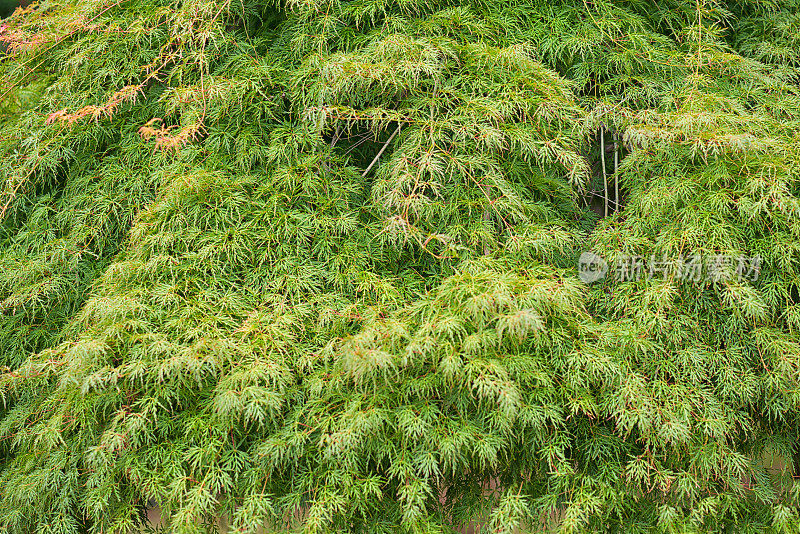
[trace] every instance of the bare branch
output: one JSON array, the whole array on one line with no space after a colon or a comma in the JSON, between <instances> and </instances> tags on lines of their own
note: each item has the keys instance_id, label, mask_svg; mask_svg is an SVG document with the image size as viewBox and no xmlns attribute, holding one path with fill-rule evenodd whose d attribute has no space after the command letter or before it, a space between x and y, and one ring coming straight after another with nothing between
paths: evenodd
<instances>
[{"instance_id":1,"label":"bare branch","mask_svg":"<svg viewBox=\"0 0 800 534\"><path fill-rule=\"evenodd\" d=\"M372 168L376 163L397 134L399 133L402 127L402 123L399 123L397 128L392 134L389 138L384 144L365 171L363 172L362 177L366 177Z\"/></svg>"}]
</instances>

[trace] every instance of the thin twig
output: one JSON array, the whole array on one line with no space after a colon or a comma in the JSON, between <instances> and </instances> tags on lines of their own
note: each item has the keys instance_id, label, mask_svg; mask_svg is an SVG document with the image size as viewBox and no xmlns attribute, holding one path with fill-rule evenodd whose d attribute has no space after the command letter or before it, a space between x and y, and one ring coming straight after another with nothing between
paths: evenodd
<instances>
[{"instance_id":1,"label":"thin twig","mask_svg":"<svg viewBox=\"0 0 800 534\"><path fill-rule=\"evenodd\" d=\"M362 145L368 141L371 140L371 136L369 134L365 134L360 136L351 136L347 137L348 140L354 137L361 137L358 141L349 146L349 147L344 153L345 156L349 154Z\"/></svg>"},{"instance_id":2,"label":"thin twig","mask_svg":"<svg viewBox=\"0 0 800 534\"><path fill-rule=\"evenodd\" d=\"M371 169L377 162L383 153L394 138L400 131L402 127L402 123L399 123L397 128L388 139L367 168L362 174L362 178L367 176Z\"/></svg>"},{"instance_id":3,"label":"thin twig","mask_svg":"<svg viewBox=\"0 0 800 534\"><path fill-rule=\"evenodd\" d=\"M603 180L604 194L604 216L607 217L608 215L608 207L609 203L608 192L608 184L606 168L605 153L605 149L604 128L605 127L601 126L600 133L600 143L601 145L600 150Z\"/></svg>"},{"instance_id":4,"label":"thin twig","mask_svg":"<svg viewBox=\"0 0 800 534\"><path fill-rule=\"evenodd\" d=\"M619 178L618 174L619 164L619 152L618 133L615 131L613 135L614 145L614 172L615 202L615 212L619 211Z\"/></svg>"},{"instance_id":5,"label":"thin twig","mask_svg":"<svg viewBox=\"0 0 800 534\"><path fill-rule=\"evenodd\" d=\"M587 191L586 194L588 197L604 198L603 195L598 193L599 192L591 191ZM609 199L609 203L612 205L617 206L617 203L612 200ZM621 207L621 205L618 206Z\"/></svg>"}]
</instances>

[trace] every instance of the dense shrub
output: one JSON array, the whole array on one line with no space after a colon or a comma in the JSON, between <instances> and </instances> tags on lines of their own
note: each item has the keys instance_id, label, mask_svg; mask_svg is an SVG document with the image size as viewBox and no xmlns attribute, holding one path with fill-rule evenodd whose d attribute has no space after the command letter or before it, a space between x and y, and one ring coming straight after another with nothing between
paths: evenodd
<instances>
[{"instance_id":1,"label":"dense shrub","mask_svg":"<svg viewBox=\"0 0 800 534\"><path fill-rule=\"evenodd\" d=\"M0 392L0 528L10 533L123 533L142 526L145 508L158 504L169 532L205 532L222 515L243 533L263 526L317 532L449 532L477 522L496 532L554 529L566 532L796 532L800 525L795 467L800 425L800 185L800 14L798 1L629 0L561 1L293 0L278 3L198 0L41 0L0 24ZM690 280L675 273L585 284L578 278L577 257L589 249L618 265L627 256L662 258L761 258L751 277L723 276Z\"/></svg>"}]
</instances>

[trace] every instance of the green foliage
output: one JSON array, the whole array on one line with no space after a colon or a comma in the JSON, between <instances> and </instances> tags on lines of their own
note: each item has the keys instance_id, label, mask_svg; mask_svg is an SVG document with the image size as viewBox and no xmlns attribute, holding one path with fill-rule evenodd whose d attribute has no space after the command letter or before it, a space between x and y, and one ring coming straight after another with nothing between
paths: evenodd
<instances>
[{"instance_id":1,"label":"green foliage","mask_svg":"<svg viewBox=\"0 0 800 534\"><path fill-rule=\"evenodd\" d=\"M800 435L800 119L798 1L638 0L479 2L400 0L175 1L43 0L0 24L0 491L0 530L11 533L128 533L144 528L146 508L158 505L169 533L210 532L220 517L240 531L454 532L476 523L497 532L796 532L800 526L800 488L794 480ZM759 279L686 282L672 277L583 285L576 276L575 259L586 249L607 257L698 254L763 257ZM591 199L609 175L618 180L620 209L598 222Z\"/></svg>"}]
</instances>

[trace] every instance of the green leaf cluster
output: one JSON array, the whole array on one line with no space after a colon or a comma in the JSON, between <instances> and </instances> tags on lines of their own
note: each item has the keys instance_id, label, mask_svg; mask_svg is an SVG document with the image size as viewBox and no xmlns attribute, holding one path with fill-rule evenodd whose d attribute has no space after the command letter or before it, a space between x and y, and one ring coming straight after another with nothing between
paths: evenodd
<instances>
[{"instance_id":1,"label":"green leaf cluster","mask_svg":"<svg viewBox=\"0 0 800 534\"><path fill-rule=\"evenodd\" d=\"M800 5L797 0L478 0L140 0L43 0L0 23L0 531L9 533L124 534L147 529L146 513L157 507L164 531L185 534L215 532L222 521L238 532L460 532L478 525L493 532L797 532L800 527L800 184ZM675 258L692 254L763 258L759 278L688 281L672 276L585 285L578 278L576 258L588 249L612 261L626 255ZM610 203L609 176L617 187L610 215L600 218Z\"/></svg>"}]
</instances>

